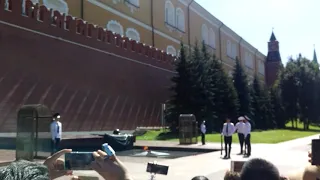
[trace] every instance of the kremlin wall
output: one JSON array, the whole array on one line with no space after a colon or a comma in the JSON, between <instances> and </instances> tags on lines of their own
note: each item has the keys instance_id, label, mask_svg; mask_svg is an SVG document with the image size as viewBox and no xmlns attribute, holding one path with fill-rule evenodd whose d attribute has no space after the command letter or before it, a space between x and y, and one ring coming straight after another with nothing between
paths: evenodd
<instances>
[{"instance_id":1,"label":"kremlin wall","mask_svg":"<svg viewBox=\"0 0 320 180\"><path fill-rule=\"evenodd\" d=\"M34 5L28 0L24 10L21 1L11 0L0 0L0 132L14 132L16 128L17 111L23 104L44 104L51 108L53 112L60 112L62 115L63 131L95 131L112 130L116 128L127 130L134 129L138 126L148 127L161 125L161 104L165 102L170 95L168 89L171 84L170 78L175 74L172 64L173 57L152 47L122 37L104 29L70 16L65 16L56 11L49 10L44 6Z\"/></svg>"}]
</instances>

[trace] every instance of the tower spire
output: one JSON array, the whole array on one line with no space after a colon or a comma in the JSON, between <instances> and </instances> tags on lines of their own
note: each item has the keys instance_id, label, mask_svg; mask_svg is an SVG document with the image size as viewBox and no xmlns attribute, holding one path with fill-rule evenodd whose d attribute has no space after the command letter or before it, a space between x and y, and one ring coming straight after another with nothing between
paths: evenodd
<instances>
[{"instance_id":1,"label":"tower spire","mask_svg":"<svg viewBox=\"0 0 320 180\"><path fill-rule=\"evenodd\" d=\"M273 32L274 28L272 28L272 33L270 39L270 43L272 41L276 41L277 40L274 34L274 30Z\"/></svg>"},{"instance_id":2,"label":"tower spire","mask_svg":"<svg viewBox=\"0 0 320 180\"><path fill-rule=\"evenodd\" d=\"M314 46L314 51L313 58L313 62L318 64L316 52L315 48L315 44Z\"/></svg>"}]
</instances>

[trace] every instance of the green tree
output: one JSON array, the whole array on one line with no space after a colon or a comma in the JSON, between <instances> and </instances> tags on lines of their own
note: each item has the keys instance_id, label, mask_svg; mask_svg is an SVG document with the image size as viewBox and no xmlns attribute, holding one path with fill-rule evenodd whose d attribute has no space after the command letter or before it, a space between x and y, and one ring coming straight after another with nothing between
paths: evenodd
<instances>
[{"instance_id":1,"label":"green tree","mask_svg":"<svg viewBox=\"0 0 320 180\"><path fill-rule=\"evenodd\" d=\"M218 104L217 101L216 96L215 96L218 91L218 88L215 80L217 79L216 75L217 69L210 66L213 60L208 51L204 42L202 42L201 51L201 56L204 69L202 74L204 78L203 81L204 81L205 97L206 97L205 101L204 116L205 121L206 119L207 131L210 132L216 130L217 124L218 115L217 108Z\"/></svg>"},{"instance_id":2,"label":"green tree","mask_svg":"<svg viewBox=\"0 0 320 180\"><path fill-rule=\"evenodd\" d=\"M237 57L236 59L236 63L233 74L233 83L236 90L238 96L239 108L238 114L241 115L249 115L251 111L250 110L250 94L248 85L247 76L242 67Z\"/></svg>"},{"instance_id":3,"label":"green tree","mask_svg":"<svg viewBox=\"0 0 320 180\"><path fill-rule=\"evenodd\" d=\"M232 82L232 81L228 76L224 70L221 61L218 60L214 54L211 60L207 62L208 64L208 78L211 92L213 90L213 98L214 102L210 108L210 110L216 112L216 117L214 129L215 131L219 131L226 117L230 117L231 119L235 119L238 115L238 107L239 107L237 94Z\"/></svg>"},{"instance_id":4,"label":"green tree","mask_svg":"<svg viewBox=\"0 0 320 180\"><path fill-rule=\"evenodd\" d=\"M309 125L312 120L313 116L314 117L313 113L315 102L314 100L316 96L316 72L312 62L309 60L305 58L299 57L296 62L297 65L299 70L298 73L298 77L296 77L296 85L298 89L298 101L300 112L300 119L304 124L304 128L305 130L309 129Z\"/></svg>"},{"instance_id":5,"label":"green tree","mask_svg":"<svg viewBox=\"0 0 320 180\"><path fill-rule=\"evenodd\" d=\"M319 79L318 81L319 70L318 65L305 58L304 59L301 55L295 60L291 58L288 63L286 67L282 73L280 80L281 94L282 97L287 119L292 120L292 125L294 128L294 121L296 121L296 127L297 125L297 119L304 123L304 129L309 129L309 124L318 119L320 113L317 111L318 99L318 90L319 84L318 86Z\"/></svg>"},{"instance_id":6,"label":"green tree","mask_svg":"<svg viewBox=\"0 0 320 180\"><path fill-rule=\"evenodd\" d=\"M251 93L251 98L252 116L255 123L255 127L258 129L262 129L264 130L268 129L272 129L276 127L276 124L273 116L273 108L271 103L270 96L268 89L264 86L264 83L262 86L257 76L255 76L252 86Z\"/></svg>"},{"instance_id":7,"label":"green tree","mask_svg":"<svg viewBox=\"0 0 320 180\"><path fill-rule=\"evenodd\" d=\"M208 81L207 76L207 67L206 60L202 51L204 51L199 48L197 41L189 60L190 66L189 70L190 70L192 85L191 83L189 88L190 88L192 92L192 96L190 98L192 102L194 102L192 107L193 109L193 113L196 117L199 123L201 121L204 119L210 119L210 117L212 116L208 115L207 105L208 107L208 97L210 97L209 93L207 89L207 85Z\"/></svg>"},{"instance_id":8,"label":"green tree","mask_svg":"<svg viewBox=\"0 0 320 180\"><path fill-rule=\"evenodd\" d=\"M179 115L182 114L186 113L188 114L193 112L193 107L195 103L193 99L191 97L194 95L192 90L190 88L193 84L191 76L190 67L191 65L187 59L186 52L185 48L183 44L181 44L180 54L178 58L175 62L176 72L175 76L171 79L173 83L172 87L169 89L171 90L173 95L170 99L167 104L166 115L166 119L167 123L169 123L171 131L175 132L178 131L178 127L179 121L178 123Z\"/></svg>"},{"instance_id":9,"label":"green tree","mask_svg":"<svg viewBox=\"0 0 320 180\"><path fill-rule=\"evenodd\" d=\"M283 107L285 108L285 116L287 120L292 122L292 128L294 128L294 122L298 117L298 89L296 86L297 75L299 70L297 66L297 65L292 58L290 58L286 66L280 74L279 86L281 94L281 99L283 103Z\"/></svg>"},{"instance_id":10,"label":"green tree","mask_svg":"<svg viewBox=\"0 0 320 180\"><path fill-rule=\"evenodd\" d=\"M285 115L285 111L282 102L280 89L278 86L278 84L275 84L270 90L270 100L272 105L273 111L273 116L275 120L277 129L278 128L285 128L286 120Z\"/></svg>"}]
</instances>

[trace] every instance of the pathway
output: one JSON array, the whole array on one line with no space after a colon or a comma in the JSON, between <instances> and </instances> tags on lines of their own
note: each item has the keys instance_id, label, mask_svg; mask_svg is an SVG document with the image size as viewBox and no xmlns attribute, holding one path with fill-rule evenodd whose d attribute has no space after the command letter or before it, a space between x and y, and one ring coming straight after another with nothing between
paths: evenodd
<instances>
[{"instance_id":1,"label":"pathway","mask_svg":"<svg viewBox=\"0 0 320 180\"><path fill-rule=\"evenodd\" d=\"M221 159L220 151L217 152L207 153L199 155L167 160L161 160L158 164L170 165L168 176L157 175L156 180L181 179L189 180L196 175L205 175L211 179L223 179L224 174L230 167L230 160L225 160ZM319 135L316 135L308 137L277 144L252 144L252 158L257 157L261 157L274 163L278 167L282 174L288 174L302 168L308 164L308 160L307 153L310 149L311 139L319 138ZM146 180L149 178L149 174L145 172L146 168L146 163L136 162L128 162L123 159L132 176L133 176L135 180ZM238 144L234 144L232 151L232 160L244 160L244 158L236 155L240 149ZM209 143L205 146L217 147L218 143ZM152 144L158 143L165 144L168 142L153 142ZM84 174L96 174L93 172L86 172ZM83 174L84 172L77 172L75 174ZM193 146L199 146L198 144Z\"/></svg>"},{"instance_id":2,"label":"pathway","mask_svg":"<svg viewBox=\"0 0 320 180\"><path fill-rule=\"evenodd\" d=\"M196 175L204 175L212 179L223 179L224 174L230 167L230 160L224 160L220 158L220 151L173 159L165 160L160 158L158 162L160 164L169 165L169 172L168 176L157 175L156 180L181 179L189 180ZM290 141L277 144L252 144L252 157L261 157L271 161L277 166L284 175L302 168L308 164L308 160L307 153L310 149L311 139L315 139L320 138L318 134L313 136L307 137ZM126 157L119 157L126 165L135 180L145 180L149 179L149 174L145 172L146 170L146 165L148 161L153 161L153 159ZM243 157L236 155L240 150L238 144L233 144L232 154L231 156L232 160L243 160ZM0 151L0 162L14 156L14 151ZM173 146L177 142L160 142L155 141L149 142L149 146L156 145ZM75 175L88 175L99 176L94 171L76 171ZM215 149L221 145L218 143L208 143L205 148L211 149ZM148 142L137 141L139 145L143 145ZM71 177L63 177L59 180L69 180ZM198 147L202 145L193 145L191 146Z\"/></svg>"}]
</instances>

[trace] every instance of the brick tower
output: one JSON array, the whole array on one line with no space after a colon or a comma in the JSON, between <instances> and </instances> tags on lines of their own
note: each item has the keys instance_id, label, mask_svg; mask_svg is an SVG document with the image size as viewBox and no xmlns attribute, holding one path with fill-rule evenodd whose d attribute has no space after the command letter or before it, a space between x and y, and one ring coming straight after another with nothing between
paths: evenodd
<instances>
[{"instance_id":1,"label":"brick tower","mask_svg":"<svg viewBox=\"0 0 320 180\"><path fill-rule=\"evenodd\" d=\"M266 74L265 73L266 83L268 87L269 87L273 85L276 80L278 76L278 73L280 69L282 62L281 63L281 58L279 50L279 43L276 38L274 34L274 32L272 32L270 39L268 43L268 54L266 60L265 66L265 70Z\"/></svg>"}]
</instances>

